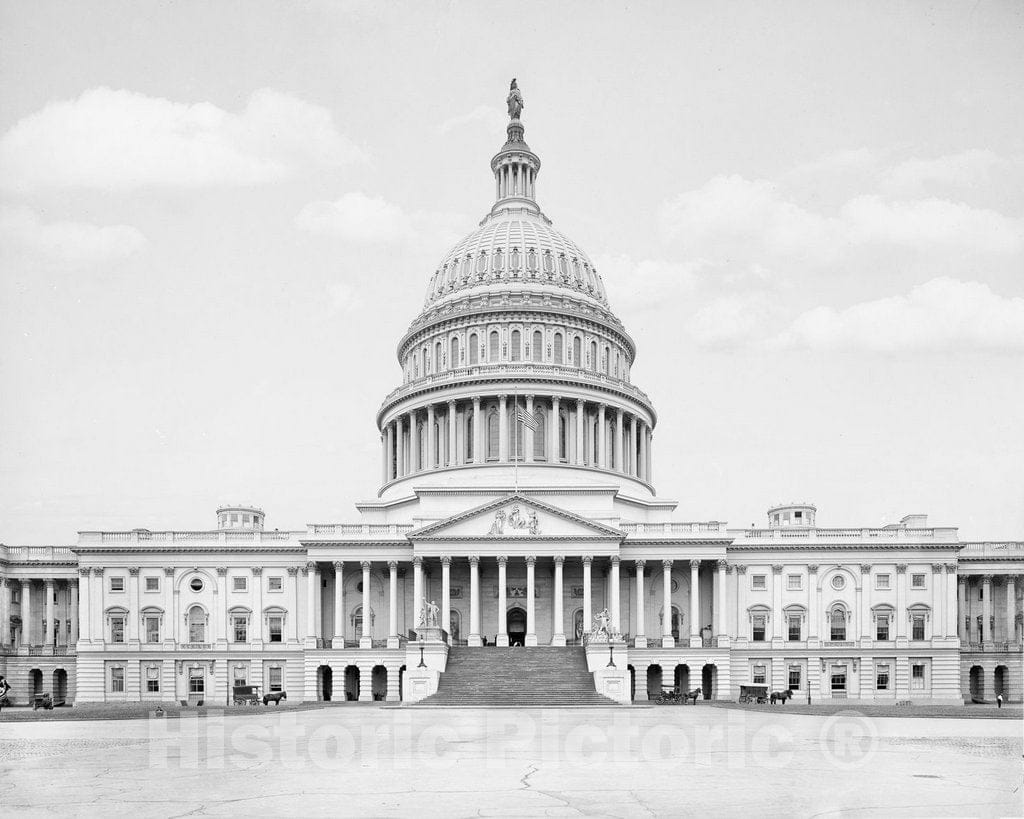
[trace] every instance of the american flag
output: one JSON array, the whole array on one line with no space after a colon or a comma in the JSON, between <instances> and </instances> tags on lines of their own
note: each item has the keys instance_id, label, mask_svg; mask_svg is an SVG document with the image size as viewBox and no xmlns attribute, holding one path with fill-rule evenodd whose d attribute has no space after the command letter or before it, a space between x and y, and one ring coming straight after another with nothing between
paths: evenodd
<instances>
[{"instance_id":1,"label":"american flag","mask_svg":"<svg viewBox=\"0 0 1024 819\"><path fill-rule=\"evenodd\" d=\"M533 417L522 408L517 406L516 409L516 420L533 431L538 431L539 425L534 417Z\"/></svg>"}]
</instances>

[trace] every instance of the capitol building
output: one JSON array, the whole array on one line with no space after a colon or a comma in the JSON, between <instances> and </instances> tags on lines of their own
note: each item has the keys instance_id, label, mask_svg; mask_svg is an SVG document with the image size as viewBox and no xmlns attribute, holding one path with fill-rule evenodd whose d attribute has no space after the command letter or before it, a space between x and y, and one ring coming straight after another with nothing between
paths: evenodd
<instances>
[{"instance_id":1,"label":"capitol building","mask_svg":"<svg viewBox=\"0 0 1024 819\"><path fill-rule=\"evenodd\" d=\"M506 140L491 160L495 201L477 227L425 274L426 300L398 344L397 385L376 411L380 442L379 484L346 522L315 522L298 531L268 530L264 510L246 505L226 505L189 531L82 531L72 546L0 546L0 671L9 679L16 705L44 692L70 703L141 701L231 705L238 686L258 686L259 693L285 692L292 701L559 702L645 702L667 690L696 691L702 699L736 700L748 685L784 692L803 702L961 703L972 698L1021 700L1024 542L961 542L956 529L912 513L881 528L821 525L813 503L792 503L769 508L762 528L731 529L723 521L679 519L676 502L656 494L656 473L675 467L654 457L657 426L680 420L662 416L631 374L639 346L613 310L599 272L583 250L554 227L537 202L541 161L525 141L519 92L513 83Z\"/></svg>"}]
</instances>

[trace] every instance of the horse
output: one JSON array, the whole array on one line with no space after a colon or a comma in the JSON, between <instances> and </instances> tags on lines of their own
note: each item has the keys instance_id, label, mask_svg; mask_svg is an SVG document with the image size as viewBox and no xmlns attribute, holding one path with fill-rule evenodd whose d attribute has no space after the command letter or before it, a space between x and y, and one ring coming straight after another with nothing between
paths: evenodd
<instances>
[{"instance_id":1,"label":"horse","mask_svg":"<svg viewBox=\"0 0 1024 819\"><path fill-rule=\"evenodd\" d=\"M778 701L784 705L786 701L792 698L793 696L792 690L788 689L783 691L773 691L770 695L770 704L774 705Z\"/></svg>"},{"instance_id":2,"label":"horse","mask_svg":"<svg viewBox=\"0 0 1024 819\"><path fill-rule=\"evenodd\" d=\"M692 701L692 704L696 705L697 700L699 699L702 693L702 688L699 687L691 691L685 693L681 695L683 703L684 705L688 701Z\"/></svg>"},{"instance_id":3,"label":"horse","mask_svg":"<svg viewBox=\"0 0 1024 819\"><path fill-rule=\"evenodd\" d=\"M285 691L279 691L281 692L268 693L262 696L262 701L264 706L265 706L272 702L276 705L280 704L281 700L287 700L287 695Z\"/></svg>"}]
</instances>

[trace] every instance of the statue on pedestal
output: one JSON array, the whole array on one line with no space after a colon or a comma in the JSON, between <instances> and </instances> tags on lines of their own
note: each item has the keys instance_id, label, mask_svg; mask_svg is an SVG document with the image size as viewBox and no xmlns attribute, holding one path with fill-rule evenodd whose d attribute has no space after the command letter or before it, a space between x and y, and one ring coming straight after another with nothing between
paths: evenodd
<instances>
[{"instance_id":1,"label":"statue on pedestal","mask_svg":"<svg viewBox=\"0 0 1024 819\"><path fill-rule=\"evenodd\" d=\"M597 636L602 634L606 637L610 637L609 624L610 620L610 616L607 608L605 608L594 616L594 625L592 635Z\"/></svg>"},{"instance_id":2,"label":"statue on pedestal","mask_svg":"<svg viewBox=\"0 0 1024 819\"><path fill-rule=\"evenodd\" d=\"M423 627L438 627L438 614L439 608L434 601L429 601L424 600L417 625Z\"/></svg>"},{"instance_id":3,"label":"statue on pedestal","mask_svg":"<svg viewBox=\"0 0 1024 819\"><path fill-rule=\"evenodd\" d=\"M517 81L514 77L510 85L510 90L507 98L508 114L511 120L518 120L521 112L524 106L523 98L517 84Z\"/></svg>"}]
</instances>

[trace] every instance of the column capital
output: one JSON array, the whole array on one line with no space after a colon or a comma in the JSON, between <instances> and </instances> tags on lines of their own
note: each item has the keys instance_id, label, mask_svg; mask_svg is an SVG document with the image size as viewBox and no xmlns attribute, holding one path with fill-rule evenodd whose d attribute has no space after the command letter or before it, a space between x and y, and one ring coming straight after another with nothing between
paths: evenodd
<instances>
[{"instance_id":1,"label":"column capital","mask_svg":"<svg viewBox=\"0 0 1024 819\"><path fill-rule=\"evenodd\" d=\"M561 400L561 396L556 394L550 395L551 399L551 400L554 404L558 404Z\"/></svg>"},{"instance_id":2,"label":"column capital","mask_svg":"<svg viewBox=\"0 0 1024 819\"><path fill-rule=\"evenodd\" d=\"M642 573L644 570L646 561L643 559L636 559L634 562L637 571Z\"/></svg>"},{"instance_id":3,"label":"column capital","mask_svg":"<svg viewBox=\"0 0 1024 819\"><path fill-rule=\"evenodd\" d=\"M450 410L454 410L456 403L457 403L455 399L450 399L446 402Z\"/></svg>"},{"instance_id":4,"label":"column capital","mask_svg":"<svg viewBox=\"0 0 1024 819\"><path fill-rule=\"evenodd\" d=\"M496 560L498 565L503 567L507 565L508 557L505 555L497 555Z\"/></svg>"},{"instance_id":5,"label":"column capital","mask_svg":"<svg viewBox=\"0 0 1024 819\"><path fill-rule=\"evenodd\" d=\"M393 571L397 571L398 567L398 560L391 560L387 563L389 570L389 572Z\"/></svg>"},{"instance_id":6,"label":"column capital","mask_svg":"<svg viewBox=\"0 0 1024 819\"><path fill-rule=\"evenodd\" d=\"M579 409L583 409L582 408L584 404L585 403L583 398L577 398L576 400L576 404Z\"/></svg>"},{"instance_id":7,"label":"column capital","mask_svg":"<svg viewBox=\"0 0 1024 819\"><path fill-rule=\"evenodd\" d=\"M779 575L782 573L784 566L781 564L775 564L771 567L774 575Z\"/></svg>"},{"instance_id":8,"label":"column capital","mask_svg":"<svg viewBox=\"0 0 1024 819\"><path fill-rule=\"evenodd\" d=\"M620 562L620 557L617 555L612 555L609 559L610 564L613 566L618 566Z\"/></svg>"},{"instance_id":9,"label":"column capital","mask_svg":"<svg viewBox=\"0 0 1024 819\"><path fill-rule=\"evenodd\" d=\"M88 577L90 574L90 569L88 568L78 567L78 574L82 577ZM13 578L8 578L6 582L9 584L13 584L14 580Z\"/></svg>"},{"instance_id":10,"label":"column capital","mask_svg":"<svg viewBox=\"0 0 1024 819\"><path fill-rule=\"evenodd\" d=\"M344 565L344 561L333 561L333 568L337 571L343 571Z\"/></svg>"},{"instance_id":11,"label":"column capital","mask_svg":"<svg viewBox=\"0 0 1024 819\"><path fill-rule=\"evenodd\" d=\"M128 567L129 575L132 576L138 576L140 569L138 566Z\"/></svg>"},{"instance_id":12,"label":"column capital","mask_svg":"<svg viewBox=\"0 0 1024 819\"><path fill-rule=\"evenodd\" d=\"M726 562L725 571L727 575L731 575L733 572L733 568L734 568L733 564Z\"/></svg>"},{"instance_id":13,"label":"column capital","mask_svg":"<svg viewBox=\"0 0 1024 819\"><path fill-rule=\"evenodd\" d=\"M479 409L482 399L480 395L472 395L472 402L475 410Z\"/></svg>"},{"instance_id":14,"label":"column capital","mask_svg":"<svg viewBox=\"0 0 1024 819\"><path fill-rule=\"evenodd\" d=\"M557 555L553 557L553 559L556 566L564 564L565 559L565 555Z\"/></svg>"},{"instance_id":15,"label":"column capital","mask_svg":"<svg viewBox=\"0 0 1024 819\"><path fill-rule=\"evenodd\" d=\"M991 585L994 575L990 573L988 574L982 574L982 580L983 584L987 583Z\"/></svg>"},{"instance_id":16,"label":"column capital","mask_svg":"<svg viewBox=\"0 0 1024 819\"><path fill-rule=\"evenodd\" d=\"M477 567L481 558L477 555L470 555L468 558L471 567Z\"/></svg>"},{"instance_id":17,"label":"column capital","mask_svg":"<svg viewBox=\"0 0 1024 819\"><path fill-rule=\"evenodd\" d=\"M500 394L498 395L499 401L503 402L507 401L507 394Z\"/></svg>"},{"instance_id":18,"label":"column capital","mask_svg":"<svg viewBox=\"0 0 1024 819\"><path fill-rule=\"evenodd\" d=\"M689 563L691 570L695 569L699 569L700 563L701 561L698 559L689 559Z\"/></svg>"},{"instance_id":19,"label":"column capital","mask_svg":"<svg viewBox=\"0 0 1024 819\"><path fill-rule=\"evenodd\" d=\"M525 561L528 566L532 566L535 565L537 558L533 555L528 555L525 557Z\"/></svg>"},{"instance_id":20,"label":"column capital","mask_svg":"<svg viewBox=\"0 0 1024 819\"><path fill-rule=\"evenodd\" d=\"M414 555L412 561L414 567L422 567L423 560L422 556L418 555Z\"/></svg>"},{"instance_id":21,"label":"column capital","mask_svg":"<svg viewBox=\"0 0 1024 819\"><path fill-rule=\"evenodd\" d=\"M942 573L943 569L943 563L933 563L932 566L932 570L934 574L938 574Z\"/></svg>"},{"instance_id":22,"label":"column capital","mask_svg":"<svg viewBox=\"0 0 1024 819\"><path fill-rule=\"evenodd\" d=\"M602 402L598 402L598 407L602 412L608 408L607 404Z\"/></svg>"},{"instance_id":23,"label":"column capital","mask_svg":"<svg viewBox=\"0 0 1024 819\"><path fill-rule=\"evenodd\" d=\"M673 559L664 559L661 561L663 570L670 572L673 566Z\"/></svg>"},{"instance_id":24,"label":"column capital","mask_svg":"<svg viewBox=\"0 0 1024 819\"><path fill-rule=\"evenodd\" d=\"M724 569L724 570L728 571L729 567L729 562L725 559L719 559L716 563L717 568L720 570Z\"/></svg>"},{"instance_id":25,"label":"column capital","mask_svg":"<svg viewBox=\"0 0 1024 819\"><path fill-rule=\"evenodd\" d=\"M967 581L967 577L962 575L957 577L958 585L966 587Z\"/></svg>"},{"instance_id":26,"label":"column capital","mask_svg":"<svg viewBox=\"0 0 1024 819\"><path fill-rule=\"evenodd\" d=\"M165 577L173 577L175 573L175 567L164 567L163 569Z\"/></svg>"},{"instance_id":27,"label":"column capital","mask_svg":"<svg viewBox=\"0 0 1024 819\"><path fill-rule=\"evenodd\" d=\"M262 567L256 566L257 567L252 567L251 571L254 576L261 576L263 569Z\"/></svg>"},{"instance_id":28,"label":"column capital","mask_svg":"<svg viewBox=\"0 0 1024 819\"><path fill-rule=\"evenodd\" d=\"M819 568L818 564L808 564L807 569L810 574L817 574Z\"/></svg>"},{"instance_id":29,"label":"column capital","mask_svg":"<svg viewBox=\"0 0 1024 819\"><path fill-rule=\"evenodd\" d=\"M443 555L439 558L442 565L447 567L451 565L451 561L452 559L450 555Z\"/></svg>"},{"instance_id":30,"label":"column capital","mask_svg":"<svg viewBox=\"0 0 1024 819\"><path fill-rule=\"evenodd\" d=\"M371 567L371 561L364 560L360 562L360 564L362 569L364 573L369 571Z\"/></svg>"},{"instance_id":31,"label":"column capital","mask_svg":"<svg viewBox=\"0 0 1024 819\"><path fill-rule=\"evenodd\" d=\"M735 570L738 575L745 575L747 570L747 566L743 564L735 564ZM815 565L814 569L815 573L817 571L817 567Z\"/></svg>"},{"instance_id":32,"label":"column capital","mask_svg":"<svg viewBox=\"0 0 1024 819\"><path fill-rule=\"evenodd\" d=\"M593 560L593 555L583 555L582 558L582 563L588 566L592 564Z\"/></svg>"},{"instance_id":33,"label":"column capital","mask_svg":"<svg viewBox=\"0 0 1024 819\"><path fill-rule=\"evenodd\" d=\"M226 576L227 572L227 566L217 566L216 571L217 575L222 577ZM137 569L133 573L133 574L137 573Z\"/></svg>"},{"instance_id":34,"label":"column capital","mask_svg":"<svg viewBox=\"0 0 1024 819\"><path fill-rule=\"evenodd\" d=\"M523 396L525 400L531 401L535 398L534 394L527 394Z\"/></svg>"},{"instance_id":35,"label":"column capital","mask_svg":"<svg viewBox=\"0 0 1024 819\"><path fill-rule=\"evenodd\" d=\"M866 575L870 573L871 568L871 564L860 564L860 571L862 575Z\"/></svg>"},{"instance_id":36,"label":"column capital","mask_svg":"<svg viewBox=\"0 0 1024 819\"><path fill-rule=\"evenodd\" d=\"M896 567L897 574L901 575L906 573L907 568L907 564L897 564Z\"/></svg>"},{"instance_id":37,"label":"column capital","mask_svg":"<svg viewBox=\"0 0 1024 819\"><path fill-rule=\"evenodd\" d=\"M299 568L298 566L288 566L286 570L289 575L294 577L298 574Z\"/></svg>"},{"instance_id":38,"label":"column capital","mask_svg":"<svg viewBox=\"0 0 1024 819\"><path fill-rule=\"evenodd\" d=\"M101 567L94 567L92 570L94 576L102 577L104 573L104 569Z\"/></svg>"},{"instance_id":39,"label":"column capital","mask_svg":"<svg viewBox=\"0 0 1024 819\"><path fill-rule=\"evenodd\" d=\"M945 570L947 574L956 574L957 570L957 564L953 563L945 563Z\"/></svg>"}]
</instances>

